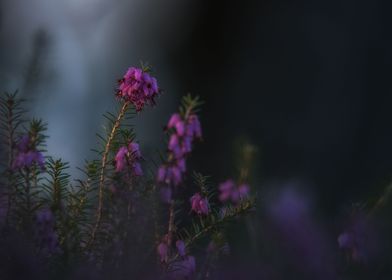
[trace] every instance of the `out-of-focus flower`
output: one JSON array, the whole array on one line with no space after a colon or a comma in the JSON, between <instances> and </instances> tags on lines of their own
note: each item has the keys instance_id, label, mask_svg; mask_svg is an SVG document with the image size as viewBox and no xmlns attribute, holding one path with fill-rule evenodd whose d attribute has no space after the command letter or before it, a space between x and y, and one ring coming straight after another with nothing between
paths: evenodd
<instances>
[{"instance_id":1,"label":"out-of-focus flower","mask_svg":"<svg viewBox=\"0 0 392 280\"><path fill-rule=\"evenodd\" d=\"M169 248L165 237L159 245L158 244L157 251L159 256L162 263L166 263L168 261L169 255Z\"/></svg>"},{"instance_id":2,"label":"out-of-focus flower","mask_svg":"<svg viewBox=\"0 0 392 280\"><path fill-rule=\"evenodd\" d=\"M170 279L188 279L192 277L196 270L196 262L194 257L192 256L187 256L180 260L175 262L170 265L169 270L169 275Z\"/></svg>"},{"instance_id":3,"label":"out-of-focus flower","mask_svg":"<svg viewBox=\"0 0 392 280\"><path fill-rule=\"evenodd\" d=\"M157 173L157 181L160 182L164 182L165 180L167 169L165 166L160 166Z\"/></svg>"},{"instance_id":4,"label":"out-of-focus flower","mask_svg":"<svg viewBox=\"0 0 392 280\"><path fill-rule=\"evenodd\" d=\"M137 176L142 176L143 174L142 167L141 169L141 164L138 162L134 162L132 165L132 170L134 175Z\"/></svg>"},{"instance_id":5,"label":"out-of-focus flower","mask_svg":"<svg viewBox=\"0 0 392 280\"><path fill-rule=\"evenodd\" d=\"M186 254L185 248L185 244L183 240L178 240L176 241L176 245L178 252L178 254L182 257L184 257Z\"/></svg>"},{"instance_id":6,"label":"out-of-focus flower","mask_svg":"<svg viewBox=\"0 0 392 280\"><path fill-rule=\"evenodd\" d=\"M44 209L37 212L36 217L36 233L35 237L39 245L40 249L47 253L52 254L60 251L57 234L54 230L54 216L52 212L48 209Z\"/></svg>"},{"instance_id":7,"label":"out-of-focus flower","mask_svg":"<svg viewBox=\"0 0 392 280\"><path fill-rule=\"evenodd\" d=\"M238 187L238 189L239 195L241 199L242 199L246 198L249 194L250 188L247 184L243 184Z\"/></svg>"},{"instance_id":8,"label":"out-of-focus flower","mask_svg":"<svg viewBox=\"0 0 392 280\"><path fill-rule=\"evenodd\" d=\"M186 134L191 137L195 137L200 138L202 137L201 125L197 115L193 114L189 116L189 117L186 129Z\"/></svg>"},{"instance_id":9,"label":"out-of-focus flower","mask_svg":"<svg viewBox=\"0 0 392 280\"><path fill-rule=\"evenodd\" d=\"M266 229L274 237L271 241L271 245L276 245L278 250L286 251L282 259L287 265L297 268L301 279L337 279L334 264L334 257L329 244L329 240L323 229L311 215L314 211L310 208L310 201L302 194L296 191L290 187L282 190L269 199L266 206L266 212L269 223Z\"/></svg>"},{"instance_id":10,"label":"out-of-focus flower","mask_svg":"<svg viewBox=\"0 0 392 280\"><path fill-rule=\"evenodd\" d=\"M203 197L198 193L194 194L190 199L191 205L192 212L193 211L199 215L208 215L209 213L209 206L208 199L204 197Z\"/></svg>"},{"instance_id":11,"label":"out-of-focus flower","mask_svg":"<svg viewBox=\"0 0 392 280\"><path fill-rule=\"evenodd\" d=\"M230 179L220 184L219 189L220 192L219 199L222 202L230 201L236 204L241 200L246 198L249 194L249 186L245 184L243 184L237 187L233 180Z\"/></svg>"},{"instance_id":12,"label":"out-of-focus flower","mask_svg":"<svg viewBox=\"0 0 392 280\"><path fill-rule=\"evenodd\" d=\"M26 167L31 167L34 163L39 165L41 169L45 169L45 160L41 152L37 151L36 148L29 135L23 135L20 139L16 147L17 147L17 153L15 158L12 164L12 169L20 169Z\"/></svg>"},{"instance_id":13,"label":"out-of-focus flower","mask_svg":"<svg viewBox=\"0 0 392 280\"><path fill-rule=\"evenodd\" d=\"M141 159L141 154L138 143L131 142L128 146L124 146L119 148L118 152L116 153L115 160L116 172L119 172L123 171L126 166L129 166L134 176L142 176L143 174L140 163L137 161Z\"/></svg>"},{"instance_id":14,"label":"out-of-focus flower","mask_svg":"<svg viewBox=\"0 0 392 280\"><path fill-rule=\"evenodd\" d=\"M167 167L163 165L159 168L157 176L157 181L160 183L164 183L168 185L178 186L181 183L182 179L182 174L184 171L183 166L180 166L174 165L170 167Z\"/></svg>"},{"instance_id":15,"label":"out-of-focus flower","mask_svg":"<svg viewBox=\"0 0 392 280\"><path fill-rule=\"evenodd\" d=\"M182 122L182 118L181 118L180 114L176 113L174 113L169 120L167 127L170 128L175 128L178 123Z\"/></svg>"},{"instance_id":16,"label":"out-of-focus flower","mask_svg":"<svg viewBox=\"0 0 392 280\"><path fill-rule=\"evenodd\" d=\"M116 95L122 98L123 100L131 102L135 107L138 112L144 108L145 104L154 105L155 103L155 97L159 94L159 89L157 84L157 80L148 73L138 68L130 67L124 76L119 82L119 86Z\"/></svg>"},{"instance_id":17,"label":"out-of-focus flower","mask_svg":"<svg viewBox=\"0 0 392 280\"><path fill-rule=\"evenodd\" d=\"M128 151L127 147L121 147L118 151L115 157L116 168L116 172L119 172L123 170L126 164L126 156L128 152Z\"/></svg>"},{"instance_id":18,"label":"out-of-focus flower","mask_svg":"<svg viewBox=\"0 0 392 280\"><path fill-rule=\"evenodd\" d=\"M351 259L355 262L366 262L377 254L378 248L376 239L378 240L376 232L367 218L361 211L357 211L359 212L354 213L347 228L339 235L337 240L339 247L349 253Z\"/></svg>"}]
</instances>

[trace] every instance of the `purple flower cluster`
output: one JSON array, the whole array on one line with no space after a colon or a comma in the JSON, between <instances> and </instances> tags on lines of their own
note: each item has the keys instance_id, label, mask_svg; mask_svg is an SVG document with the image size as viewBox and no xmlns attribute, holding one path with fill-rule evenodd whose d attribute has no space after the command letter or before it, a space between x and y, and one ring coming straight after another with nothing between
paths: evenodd
<instances>
[{"instance_id":1,"label":"purple flower cluster","mask_svg":"<svg viewBox=\"0 0 392 280\"><path fill-rule=\"evenodd\" d=\"M159 94L159 89L157 84L157 80L148 73L139 68L130 67L124 76L119 82L119 86L116 95L122 98L123 100L131 102L135 107L138 112L142 110L145 104L155 105L154 98Z\"/></svg>"},{"instance_id":2,"label":"purple flower cluster","mask_svg":"<svg viewBox=\"0 0 392 280\"><path fill-rule=\"evenodd\" d=\"M191 114L182 118L180 114L176 113L171 116L171 117L168 123L167 128L175 130L170 137L168 146L169 154L169 162L158 169L157 180L160 183L164 183L170 186L177 186L182 182L183 178L182 179L183 174L186 170L186 155L192 151L192 144L195 138L202 138L201 126L197 115Z\"/></svg>"},{"instance_id":3,"label":"purple flower cluster","mask_svg":"<svg viewBox=\"0 0 392 280\"><path fill-rule=\"evenodd\" d=\"M183 279L191 276L195 272L196 268L196 262L194 257L186 254L186 248L185 244L183 240L177 240L176 245L177 253L180 259L173 262L169 264L168 269L169 274L169 278L174 279ZM168 243L168 239L167 234L162 240L162 241L157 248L158 254L162 263L167 263L169 259L170 248Z\"/></svg>"},{"instance_id":4,"label":"purple flower cluster","mask_svg":"<svg viewBox=\"0 0 392 280\"><path fill-rule=\"evenodd\" d=\"M43 170L45 167L45 161L43 156L41 152L37 151L35 145L28 134L26 134L21 137L17 145L17 153L15 158L12 164L12 169L20 169L26 167L31 167L34 163L38 164Z\"/></svg>"},{"instance_id":5,"label":"purple flower cluster","mask_svg":"<svg viewBox=\"0 0 392 280\"><path fill-rule=\"evenodd\" d=\"M235 182L230 179L220 184L219 189L220 192L219 199L221 202L225 202L230 201L235 204L237 204L242 200L248 197L250 188L247 184L242 184L238 186L236 186Z\"/></svg>"},{"instance_id":6,"label":"purple flower cluster","mask_svg":"<svg viewBox=\"0 0 392 280\"><path fill-rule=\"evenodd\" d=\"M182 259L172 263L169 268L169 277L172 279L191 279L192 275L195 273L196 269L196 262L194 257L192 256L184 256Z\"/></svg>"},{"instance_id":7,"label":"purple flower cluster","mask_svg":"<svg viewBox=\"0 0 392 280\"><path fill-rule=\"evenodd\" d=\"M115 157L116 172L120 172L123 171L126 166L129 166L133 175L136 176L142 176L143 174L139 160L141 159L141 153L139 148L139 144L132 142L127 146L124 146L119 149Z\"/></svg>"},{"instance_id":8,"label":"purple flower cluster","mask_svg":"<svg viewBox=\"0 0 392 280\"><path fill-rule=\"evenodd\" d=\"M58 237L54 229L54 216L52 212L48 209L44 209L37 212L36 217L36 240L38 241L39 247L42 251L51 254L58 252L60 250L58 241Z\"/></svg>"},{"instance_id":9,"label":"purple flower cluster","mask_svg":"<svg viewBox=\"0 0 392 280\"><path fill-rule=\"evenodd\" d=\"M161 244L160 242L157 248L157 252L160 258L160 262L163 263L167 263L169 256L169 252L168 237L166 234L162 239Z\"/></svg>"},{"instance_id":10,"label":"purple flower cluster","mask_svg":"<svg viewBox=\"0 0 392 280\"><path fill-rule=\"evenodd\" d=\"M208 199L205 197L203 197L199 194L201 193L196 193L190 198L191 206L192 211L199 215L208 215L210 210Z\"/></svg>"}]
</instances>

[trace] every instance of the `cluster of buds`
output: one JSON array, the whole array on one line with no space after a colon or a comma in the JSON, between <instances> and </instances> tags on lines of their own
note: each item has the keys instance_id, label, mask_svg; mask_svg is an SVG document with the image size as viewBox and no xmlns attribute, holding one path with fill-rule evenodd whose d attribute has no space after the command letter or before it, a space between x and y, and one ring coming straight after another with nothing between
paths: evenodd
<instances>
[{"instance_id":1,"label":"cluster of buds","mask_svg":"<svg viewBox=\"0 0 392 280\"><path fill-rule=\"evenodd\" d=\"M134 176L142 176L143 174L139 160L142 158L141 153L139 148L139 144L132 142L126 146L122 146L118 151L115 157L115 160L116 172L119 172L123 171L126 166L128 166Z\"/></svg>"},{"instance_id":2,"label":"cluster of buds","mask_svg":"<svg viewBox=\"0 0 392 280\"><path fill-rule=\"evenodd\" d=\"M195 138L199 139L202 137L201 126L197 115L193 114L185 115L183 118L180 114L176 113L171 116L167 126L168 129L173 129L173 132L170 137L168 146L169 154L169 160L167 164L161 166L158 171L157 180L160 183L164 183L170 186L177 186L182 182L184 174L186 170L186 155L192 151L192 144Z\"/></svg>"},{"instance_id":3,"label":"cluster of buds","mask_svg":"<svg viewBox=\"0 0 392 280\"><path fill-rule=\"evenodd\" d=\"M135 107L137 112L141 111L144 107L144 104L155 105L155 97L159 94L159 89L157 84L157 80L145 71L139 68L130 67L124 76L119 82L119 87L118 87L116 95L124 100L132 103Z\"/></svg>"},{"instance_id":4,"label":"cluster of buds","mask_svg":"<svg viewBox=\"0 0 392 280\"><path fill-rule=\"evenodd\" d=\"M12 164L12 169L18 169L27 168L31 167L34 163L39 165L41 169L45 169L45 161L42 153L36 150L36 144L27 133L21 137L16 147L17 149L17 153L15 158Z\"/></svg>"}]
</instances>

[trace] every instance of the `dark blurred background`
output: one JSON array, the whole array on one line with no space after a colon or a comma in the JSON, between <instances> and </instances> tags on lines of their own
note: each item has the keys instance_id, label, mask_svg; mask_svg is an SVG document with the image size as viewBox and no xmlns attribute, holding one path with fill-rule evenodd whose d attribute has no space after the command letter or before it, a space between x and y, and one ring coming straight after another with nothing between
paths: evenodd
<instances>
[{"instance_id":1,"label":"dark blurred background","mask_svg":"<svg viewBox=\"0 0 392 280\"><path fill-rule=\"evenodd\" d=\"M161 129L170 115L176 108L180 96L189 92L200 95L206 102L202 115L205 140L197 149L193 158L194 167L204 173L213 174L216 182L232 176L235 143L242 138L258 147L256 176L260 182L273 182L277 180L299 181L308 186L320 209L333 215L345 203L379 195L391 178L392 158L391 106L392 102L390 75L392 62L391 13L392 4L387 1L263 1L107 0L63 1L41 0L28 1L16 0L2 0L0 14L0 79L2 92L18 90L32 102L30 108L33 115L45 118L49 123L49 152L80 166L95 140L95 133L102 123L101 113L114 107L113 95L116 81L130 65L138 65L140 60L150 63L154 68L154 73L165 92L159 100L157 108L145 112L137 118L137 132L145 150L153 150L156 145L162 142Z\"/></svg>"}]
</instances>

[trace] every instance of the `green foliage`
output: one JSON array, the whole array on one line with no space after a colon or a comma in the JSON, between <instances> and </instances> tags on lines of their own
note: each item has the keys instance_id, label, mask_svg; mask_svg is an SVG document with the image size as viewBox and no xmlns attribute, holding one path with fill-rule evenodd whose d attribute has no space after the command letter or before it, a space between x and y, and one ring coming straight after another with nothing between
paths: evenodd
<instances>
[{"instance_id":1,"label":"green foliage","mask_svg":"<svg viewBox=\"0 0 392 280\"><path fill-rule=\"evenodd\" d=\"M17 91L11 94L6 92L0 98L0 128L1 146L4 153L7 153L7 163L2 162L2 166L10 169L13 159L13 148L14 148L19 128L25 123L24 115L26 112L23 107L24 99L18 98Z\"/></svg>"},{"instance_id":2,"label":"green foliage","mask_svg":"<svg viewBox=\"0 0 392 280\"><path fill-rule=\"evenodd\" d=\"M192 113L196 114L200 112L201 108L201 104L202 106L204 102L202 101L201 100L199 96L195 96L194 98L191 94L187 94L182 98L180 108L179 106L179 111L182 116L184 117Z\"/></svg>"},{"instance_id":3,"label":"green foliage","mask_svg":"<svg viewBox=\"0 0 392 280\"><path fill-rule=\"evenodd\" d=\"M32 145L37 151L46 152L46 134L47 124L37 118L27 122L23 118L24 111L21 107L23 101L15 94L6 94L0 98L0 119L2 153L6 155L3 165L1 183L8 188L2 191L1 196L5 195L7 203L7 214L13 222L11 227L33 237L34 227L34 219L37 210L50 209L55 218L54 227L62 253L53 257L51 262L59 272L72 263L84 260L93 255L98 267L105 262L113 266L124 265L124 260L132 260L140 264L155 261L156 242L167 228L167 219L161 223L166 213L166 206L160 203L155 178L155 171L159 166L158 162L154 162L144 170L149 170L143 178L131 176L126 172L119 173L114 170L114 160L118 149L136 140L132 122L136 113L129 103L122 103L115 115L109 112L104 115L106 123L101 134L97 134L98 146L94 151L97 158L86 162L84 167L79 169L83 174L83 178L70 182L69 164L60 159L46 158L45 171L36 164L14 170L11 167L17 152L15 148L19 137L28 133ZM244 200L239 205L226 207L223 213L216 201L216 186L210 183L210 177L194 172L193 177L195 189L209 200L211 213L206 216L189 215L189 198L176 199L170 207L169 235L184 240L187 248L192 249L197 246L198 242L208 237L218 245L224 243L224 228L227 222L254 209L254 199ZM189 115L198 113L203 102L197 97L186 95L182 99L179 111L183 118L187 119ZM171 261L175 261L178 256L172 256ZM160 162L164 161L162 154L157 152L161 157ZM151 69L147 66L143 66L146 71ZM118 247L125 248L119 251Z\"/></svg>"}]
</instances>

